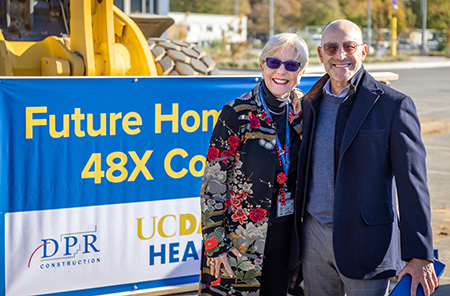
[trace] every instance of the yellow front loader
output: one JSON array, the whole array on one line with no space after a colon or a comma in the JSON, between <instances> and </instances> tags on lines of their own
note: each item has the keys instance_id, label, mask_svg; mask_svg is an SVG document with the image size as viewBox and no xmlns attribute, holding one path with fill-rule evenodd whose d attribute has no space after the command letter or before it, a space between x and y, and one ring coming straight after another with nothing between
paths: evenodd
<instances>
[{"instance_id":1,"label":"yellow front loader","mask_svg":"<svg viewBox=\"0 0 450 296\"><path fill-rule=\"evenodd\" d=\"M0 76L128 76L142 75L146 76L169 75L212 75L217 73L214 62L204 51L189 43L158 39L147 39L136 22L115 6L112 0L0 0L0 29ZM152 23L162 24L155 15ZM62 20L64 30L57 29ZM159 32L163 32L168 26L164 26ZM149 22L141 22L143 27Z\"/></svg>"}]
</instances>

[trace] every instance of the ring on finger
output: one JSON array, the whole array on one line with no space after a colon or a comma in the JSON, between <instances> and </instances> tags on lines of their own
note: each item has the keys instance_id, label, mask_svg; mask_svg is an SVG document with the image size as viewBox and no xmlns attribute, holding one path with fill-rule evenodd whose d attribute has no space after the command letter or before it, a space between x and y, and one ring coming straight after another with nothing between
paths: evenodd
<instances>
[{"instance_id":1,"label":"ring on finger","mask_svg":"<svg viewBox=\"0 0 450 296\"><path fill-rule=\"evenodd\" d=\"M210 263L210 265L214 265L215 263L215 262L211 260Z\"/></svg>"}]
</instances>

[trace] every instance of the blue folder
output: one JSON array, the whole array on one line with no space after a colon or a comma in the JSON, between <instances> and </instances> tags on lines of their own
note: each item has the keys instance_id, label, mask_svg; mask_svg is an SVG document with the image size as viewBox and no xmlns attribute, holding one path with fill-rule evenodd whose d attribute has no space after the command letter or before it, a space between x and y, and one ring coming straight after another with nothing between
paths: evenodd
<instances>
[{"instance_id":1,"label":"blue folder","mask_svg":"<svg viewBox=\"0 0 450 296\"><path fill-rule=\"evenodd\" d=\"M410 296L411 284L412 280L411 275L407 274L406 274L395 287L391 292L389 295L392 296ZM445 268L445 264L444 264L436 259L434 261L434 265L436 276L439 278L442 274ZM416 294L418 296L424 296L424 292L422 287L419 283Z\"/></svg>"}]
</instances>

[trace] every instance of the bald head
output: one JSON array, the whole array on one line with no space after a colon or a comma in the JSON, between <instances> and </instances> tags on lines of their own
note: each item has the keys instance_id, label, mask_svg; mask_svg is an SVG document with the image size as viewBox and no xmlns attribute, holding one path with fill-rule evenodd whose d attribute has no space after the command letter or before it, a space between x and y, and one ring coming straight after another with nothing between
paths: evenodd
<instances>
[{"instance_id":1,"label":"bald head","mask_svg":"<svg viewBox=\"0 0 450 296\"><path fill-rule=\"evenodd\" d=\"M339 19L332 22L326 26L322 33L322 40L330 34L334 34L337 32L345 32L349 33L353 36L354 40L358 42L358 43L362 43L363 41L361 29L354 23L348 20L343 19Z\"/></svg>"},{"instance_id":2,"label":"bald head","mask_svg":"<svg viewBox=\"0 0 450 296\"><path fill-rule=\"evenodd\" d=\"M351 79L358 71L361 67L367 53L367 45L363 44L362 33L359 27L354 23L347 20L342 19L331 22L324 30L322 34L321 45L318 49L319 58L324 65L325 71L330 75L331 85L331 91L336 95L349 84Z\"/></svg>"}]
</instances>

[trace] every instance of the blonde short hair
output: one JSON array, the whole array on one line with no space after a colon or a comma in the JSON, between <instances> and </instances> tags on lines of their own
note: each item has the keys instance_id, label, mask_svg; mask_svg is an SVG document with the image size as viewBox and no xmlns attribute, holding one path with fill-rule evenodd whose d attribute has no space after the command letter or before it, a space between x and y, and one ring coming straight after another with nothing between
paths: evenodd
<instances>
[{"instance_id":1,"label":"blonde short hair","mask_svg":"<svg viewBox=\"0 0 450 296\"><path fill-rule=\"evenodd\" d=\"M274 53L288 45L293 47L297 55L295 60L301 62L301 71L308 65L309 61L309 53L307 45L305 41L298 35L294 33L281 33L275 35L267 42L262 51L259 58L259 61L261 65L264 63L266 58L271 57Z\"/></svg>"}]
</instances>

